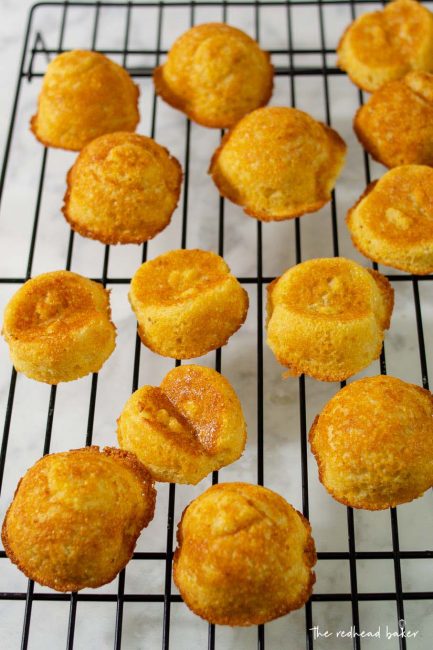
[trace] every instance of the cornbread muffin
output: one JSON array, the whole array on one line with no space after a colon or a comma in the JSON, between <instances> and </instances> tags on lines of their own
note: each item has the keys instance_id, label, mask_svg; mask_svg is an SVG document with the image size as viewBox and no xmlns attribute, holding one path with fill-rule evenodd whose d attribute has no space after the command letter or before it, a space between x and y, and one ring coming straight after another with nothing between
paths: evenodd
<instances>
[{"instance_id":1,"label":"cornbread muffin","mask_svg":"<svg viewBox=\"0 0 433 650\"><path fill-rule=\"evenodd\" d=\"M120 447L135 453L156 481L196 484L211 472L232 463L240 457L244 449L246 440L246 426L239 400L231 385L221 374L209 368L195 365L183 365L175 368L166 375L159 387L143 386L129 398L118 421L118 438Z\"/></svg>"},{"instance_id":2,"label":"cornbread muffin","mask_svg":"<svg viewBox=\"0 0 433 650\"><path fill-rule=\"evenodd\" d=\"M190 29L177 39L168 54L165 64L156 68L153 76L156 93L162 97L167 103L183 112L192 120L204 126L218 128L226 128L231 126L247 113L268 103L272 93L273 83L273 67L270 62L269 54L261 50L258 44L246 34L238 29L222 23L200 24Z\"/></svg>"},{"instance_id":3,"label":"cornbread muffin","mask_svg":"<svg viewBox=\"0 0 433 650\"><path fill-rule=\"evenodd\" d=\"M138 102L139 90L128 74L123 68L100 53L82 50L74 50L57 55L48 65L39 97L37 114L31 118L31 129L39 141L48 146L78 151L95 138L103 134L118 131L135 131L139 121Z\"/></svg>"},{"instance_id":4,"label":"cornbread muffin","mask_svg":"<svg viewBox=\"0 0 433 650\"><path fill-rule=\"evenodd\" d=\"M338 392L328 403L314 422L309 435L312 450L318 463L320 480L331 495L338 501L348 506L373 510L380 510L410 501L420 496L433 485L433 398L430 392L419 387L389 376L376 376L353 382Z\"/></svg>"},{"instance_id":5,"label":"cornbread muffin","mask_svg":"<svg viewBox=\"0 0 433 650\"><path fill-rule=\"evenodd\" d=\"M352 81L361 88L370 92L378 89L387 82L400 78L412 70L433 71L433 15L428 9L415 0L393 0L383 10L365 14L356 19L344 33L337 49L339 67L347 72Z\"/></svg>"},{"instance_id":6,"label":"cornbread muffin","mask_svg":"<svg viewBox=\"0 0 433 650\"><path fill-rule=\"evenodd\" d=\"M94 446L45 456L31 467L20 481L3 523L2 540L7 555L28 578L61 592L78 590L88 587L96 588L112 580L131 558L140 532L153 518L156 494L150 475L131 453L107 447L102 451Z\"/></svg>"},{"instance_id":7,"label":"cornbread muffin","mask_svg":"<svg viewBox=\"0 0 433 650\"><path fill-rule=\"evenodd\" d=\"M365 368L380 355L384 336L384 330L389 328L393 304L393 290L388 280L378 272L364 268L352 261L344 258L325 258L310 260L292 267L268 286L268 301L267 342L279 362L289 368L289 374L297 376L304 373L322 381L341 381Z\"/></svg>"},{"instance_id":8,"label":"cornbread muffin","mask_svg":"<svg viewBox=\"0 0 433 650\"><path fill-rule=\"evenodd\" d=\"M63 214L73 229L82 235L109 244L141 243L150 239L167 226L179 200L182 172L178 161L163 147L150 138L132 133L120 132L101 136L84 147L67 176L67 190L64 200Z\"/></svg>"},{"instance_id":9,"label":"cornbread muffin","mask_svg":"<svg viewBox=\"0 0 433 650\"><path fill-rule=\"evenodd\" d=\"M331 199L331 193L345 160L346 145L336 132L303 112L293 108L283 107L270 107L257 110L247 115L224 137L220 146L213 155L209 171L221 195L244 208L245 213L262 221L285 220L318 210Z\"/></svg>"},{"instance_id":10,"label":"cornbread muffin","mask_svg":"<svg viewBox=\"0 0 433 650\"><path fill-rule=\"evenodd\" d=\"M178 545L174 557L173 578L185 602L193 612L212 623L235 626L246 626L266 623L304 605L310 597L315 578L312 568L316 562L315 547L309 522L279 495L264 487L242 483L226 483L212 486L197 498L185 509L178 527L177 537Z\"/></svg>"},{"instance_id":11,"label":"cornbread muffin","mask_svg":"<svg viewBox=\"0 0 433 650\"><path fill-rule=\"evenodd\" d=\"M389 170L380 180L370 184L353 208L348 212L346 220L354 245L367 257L375 261L410 273L422 275L433 272L433 168L419 165L406 165Z\"/></svg>"},{"instance_id":12,"label":"cornbread muffin","mask_svg":"<svg viewBox=\"0 0 433 650\"><path fill-rule=\"evenodd\" d=\"M363 147L379 162L390 168L401 165L418 164L433 165L433 75L426 72L411 72L400 80L389 82L373 94L367 103L358 110L354 122L354 130Z\"/></svg>"},{"instance_id":13,"label":"cornbread muffin","mask_svg":"<svg viewBox=\"0 0 433 650\"><path fill-rule=\"evenodd\" d=\"M52 384L74 380L99 370L114 350L116 333L115 327L110 319L109 293L98 283L68 271L55 271L38 275L25 283L12 297L5 309L2 333L9 346L11 358L16 370L35 380Z\"/></svg>"},{"instance_id":14,"label":"cornbread muffin","mask_svg":"<svg viewBox=\"0 0 433 650\"><path fill-rule=\"evenodd\" d=\"M130 289L129 299L138 321L138 332L143 344L160 355L180 359L194 358L225 345L230 337L238 330L245 320L248 308L248 294L230 272L228 266L222 258L213 252L197 250L173 250L143 264L133 276Z\"/></svg>"}]
</instances>

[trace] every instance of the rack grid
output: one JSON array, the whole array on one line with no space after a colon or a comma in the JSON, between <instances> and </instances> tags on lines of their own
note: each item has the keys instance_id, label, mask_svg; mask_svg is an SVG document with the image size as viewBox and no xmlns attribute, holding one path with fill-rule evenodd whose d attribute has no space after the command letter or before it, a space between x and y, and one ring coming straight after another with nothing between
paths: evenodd
<instances>
[{"instance_id":1,"label":"rack grid","mask_svg":"<svg viewBox=\"0 0 433 650\"><path fill-rule=\"evenodd\" d=\"M291 0L228 2L184 1L176 2L47 2L34 5L28 19L0 182L0 198L7 185L8 167L17 120L20 97L24 87L43 75L44 70L36 67L64 50L64 38L71 9L81 6L92 26L90 48L118 58L134 79L151 79L153 65L134 65L130 63L132 56L152 57L156 66L167 53L162 44L162 28L168 13L173 10L187 12L190 26L195 23L197 9L220 10L220 20L226 21L232 7L249 8L253 13L253 35L259 42L263 34L261 13L275 6L286 13L287 47L269 50L274 58L276 76L286 80L289 94L287 104L297 106L296 78L318 77L323 88L325 122L332 126L332 95L330 80L343 74L332 60L336 49L327 45L325 12L327 7L336 6L348 9L353 19L360 10L378 6L371 0ZM411 601L433 600L433 590L404 591L402 581L401 562L405 560L433 560L433 550L400 550L397 508L389 511L393 549L361 551L356 549L354 511L347 507L348 551L318 551L318 561L349 562L350 590L346 592L315 592L305 607L305 638L299 640L299 647L319 647L313 636L315 602L347 602L351 609L351 623L358 633L362 628L359 604L365 602L394 601L396 622L405 620L405 604ZM38 602L70 602L65 646L70 650L74 645L78 604L87 602L114 603L116 607L114 626L114 648L121 649L125 603L161 603L162 648L175 648L177 639L170 637L171 604L181 602L181 597L172 591L171 574L175 527L176 486L170 484L168 494L165 551L135 551L132 562L159 561L164 563L164 584L162 593L128 593L125 587L125 570L121 572L117 581L117 593L82 593L62 594L47 590L38 591L30 579L25 591L3 591L0 576L0 601L25 601L20 648L29 648L34 604ZM264 446L264 379L263 290L275 277L264 273L263 242L265 225L257 221L255 228L256 274L238 276L239 281L249 287L255 296L257 306L255 323L257 340L256 359L256 482L265 485ZM412 289L418 345L418 359L414 356L414 364L419 363L423 388L429 388L428 363L423 322L421 285L428 287L433 276L420 277L388 272L387 276L393 284L407 283ZM0 284L15 288L32 276L42 202L47 174L49 150L41 147L42 154L25 274L0 277ZM360 592L357 562L361 560L390 560L393 565L395 590ZM298 380L299 443L301 452L302 509L307 518L310 513L307 435L308 431L306 380L302 375ZM191 122L184 118L185 145L182 163L184 171L184 187L180 209L181 228L180 247L187 247L188 220L193 187L190 182L191 148ZM300 6L317 11L319 41L316 47L296 48L294 41L293 15ZM114 8L124 11L123 47L98 48L101 14ZM7 465L13 461L8 452L18 374L12 368L5 403L4 426L0 454L0 490ZM157 12L155 42L142 49L129 47L133 13L141 12L142 20L150 9ZM43 30L33 28L34 14L54 9L61 11L56 48L47 46ZM109 273L111 246L105 246L101 274L92 278L108 287L129 285L130 277L118 277ZM42 451L44 455L50 451L58 388L53 385L50 390ZM98 374L91 378L85 444L92 444L98 388ZM339 256L341 229L338 222L338 201L334 192L329 211L333 254ZM218 204L217 252L224 256L226 237L226 203L221 197ZM292 243L295 263L302 261L302 220L294 220ZM132 375L132 392L139 387L142 346L136 335ZM151 100L150 136L155 138L159 101L154 94ZM64 267L71 270L76 236L70 230ZM363 172L366 185L372 178L370 156L363 154ZM208 649L224 646L217 643L215 626L208 625ZM261 649L267 648L265 626L258 626L256 646ZM223 354L218 349L212 359L216 370L221 371ZM401 636L397 641L400 650L412 647L410 641ZM363 647L363 640L357 635L350 641L355 650ZM380 372L387 373L385 350L380 357ZM313 64L298 64L298 57L312 56ZM148 258L148 245L142 245L141 262ZM0 563L8 562L4 551L0 551ZM360 106L364 100L363 92L356 91ZM216 471L212 477L213 484L219 481L219 475ZM282 57L286 58L286 64L280 63Z\"/></svg>"}]
</instances>

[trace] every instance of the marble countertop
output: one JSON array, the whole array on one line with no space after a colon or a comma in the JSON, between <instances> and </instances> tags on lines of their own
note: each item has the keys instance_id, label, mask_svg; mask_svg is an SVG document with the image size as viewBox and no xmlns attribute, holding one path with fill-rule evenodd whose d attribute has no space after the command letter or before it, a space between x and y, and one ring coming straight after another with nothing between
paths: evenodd
<instances>
[{"instance_id":1,"label":"marble countertop","mask_svg":"<svg viewBox=\"0 0 433 650\"><path fill-rule=\"evenodd\" d=\"M0 217L0 277L25 277L39 182L43 180L37 235L31 274L65 267L70 231L60 212L65 186L65 174L75 159L74 153L52 150L46 155L27 128L35 108L41 77L23 79ZM298 379L282 379L282 370L265 344L264 349L264 482L302 511L301 451ZM184 205L187 213L187 246L219 250L219 197L205 171L221 134L192 124L190 132L188 201L180 204L169 227L148 244L148 258L180 245ZM248 423L249 439L243 459L220 472L220 481L257 481L257 348L257 292L254 283L247 284L251 305L246 323L222 351L222 370L239 394ZM113 317L118 329L117 349L99 374L93 430L94 444L116 444L115 421L131 391L136 323L127 301L127 284L112 284ZM18 376L12 413L0 507L2 518L21 475L43 452L51 392L49 387ZM329 77L332 124L349 144L347 163L335 190L340 254L368 265L352 246L344 222L345 213L363 191L366 183L363 154L350 125L359 100L358 91L344 75ZM360 629L381 634L362 641L362 649L398 649L398 640L385 634L397 630L396 600L388 599L366 602L361 594L377 592L395 593L394 561L390 559L357 559ZM387 373L418 384L422 382L412 282L394 282L396 301L391 329L385 338ZM31 1L0 0L0 84L0 145L4 148L27 14ZM314 458L308 453L309 515L318 552L348 552L348 516L346 508L331 499L319 482ZM88 415L92 378L58 386L49 450L58 451L84 445L89 428ZM256 276L257 223L225 201L224 226L224 256L236 276ZM36 599L31 610L28 647L37 650L66 647L70 602L43 600L51 590L35 585ZM115 600L78 602L73 647L79 650L103 650L114 647L116 604ZM121 648L129 650L152 650L161 646L163 630L163 602L132 602L125 602ZM433 547L433 505L431 491L422 498L397 509L400 548L405 551L422 551ZM274 277L295 263L295 227L293 222L263 225L263 276ZM313 625L332 632L334 637L316 639L314 649L339 650L353 647L351 637L335 638L338 630L350 631L352 621L351 602L319 601L312 604ZM354 512L355 544L357 552L393 551L390 512ZM302 259L330 256L336 253L332 236L331 205L301 219ZM128 57L128 67L140 69L155 65L155 57L139 53L155 48L157 8L132 8L130 48L139 52ZM207 647L208 626L181 603L171 604L170 648L184 650ZM187 126L183 116L158 100L155 137L185 165ZM305 647L305 610L301 609L266 626L266 648L300 650ZM132 561L126 570L125 594L164 594L165 561ZM403 604L408 629L419 633L406 644L410 650L429 650L433 643L433 601L410 599ZM317 566L316 594L350 594L350 561L321 559ZM14 650L20 647L25 611L25 600L0 600L0 648ZM159 484L156 517L139 539L138 551L166 552L168 485ZM295 77L296 105L321 120L326 119L323 77L319 74ZM287 16L286 7L262 7L260 37L264 48L287 49ZM101 277L105 248L99 243L75 236L71 270L93 277ZM90 47L94 16L93 7L70 8L64 38L64 48ZM320 37L317 7L293 7L294 46L298 49L317 48ZM126 8L101 8L97 44L100 49L122 49ZM401 559L403 592L433 591L432 560ZM142 251L138 246L111 247L108 274L112 278L130 277L140 264ZM57 49L61 9L40 7L35 13L30 45L38 29L49 48ZM305 379L307 430L324 404L340 386ZM219 627L216 631L216 648L246 650L257 646L257 630ZM419 283L428 367L433 369L433 284ZM158 384L173 363L141 347L140 384ZM175 37L189 26L190 12L181 6L164 10L162 49L167 49ZM347 5L325 7L324 12L328 48L333 48L351 16ZM28 581L7 559L0 559L0 592L27 592ZM138 131L149 135L152 121L152 88L149 77L139 77L141 122ZM11 371L7 346L0 340L0 421L4 422ZM175 525L184 507L211 483L209 477L196 486L176 486ZM228 21L254 35L254 9L228 5ZM287 75L278 75L271 105L291 104L290 84ZM221 7L196 7L195 22L222 20ZM298 54L294 65L321 67L321 56ZM18 285L0 284L0 313ZM117 595L118 579L98 590L101 594ZM47 63L44 55L35 56L33 70L43 72ZM272 57L277 67L288 67L288 56L283 54ZM380 373L378 361L356 378ZM196 362L215 366L214 352ZM384 169L371 163L372 179L381 175Z\"/></svg>"}]
</instances>

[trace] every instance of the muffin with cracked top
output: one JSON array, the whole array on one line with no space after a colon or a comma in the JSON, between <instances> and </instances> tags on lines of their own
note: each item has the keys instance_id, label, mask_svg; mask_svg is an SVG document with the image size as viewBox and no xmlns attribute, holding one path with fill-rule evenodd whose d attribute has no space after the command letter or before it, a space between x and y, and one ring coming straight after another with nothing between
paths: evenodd
<instances>
[{"instance_id":1,"label":"muffin with cracked top","mask_svg":"<svg viewBox=\"0 0 433 650\"><path fill-rule=\"evenodd\" d=\"M171 370L164 378L159 387L143 386L133 393L126 403L119 419L117 433L120 447L135 453L156 481L196 484L211 472L219 469L237 460L244 450L246 439L246 425L238 397L227 379L213 369L196 365L181 365Z\"/></svg>"}]
</instances>

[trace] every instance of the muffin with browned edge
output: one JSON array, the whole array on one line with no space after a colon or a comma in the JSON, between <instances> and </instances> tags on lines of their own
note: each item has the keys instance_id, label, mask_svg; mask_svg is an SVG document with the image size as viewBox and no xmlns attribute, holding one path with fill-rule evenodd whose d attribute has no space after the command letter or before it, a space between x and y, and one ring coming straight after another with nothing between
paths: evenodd
<instances>
[{"instance_id":1,"label":"muffin with browned edge","mask_svg":"<svg viewBox=\"0 0 433 650\"><path fill-rule=\"evenodd\" d=\"M185 509L178 527L177 537L178 545L174 557L173 578L187 606L195 613L211 623L224 625L241 626L263 624L303 606L310 597L315 578L312 568L316 561L315 547L308 521L279 495L264 487L242 483L227 483L211 486Z\"/></svg>"},{"instance_id":2,"label":"muffin with browned edge","mask_svg":"<svg viewBox=\"0 0 433 650\"><path fill-rule=\"evenodd\" d=\"M142 243L152 238L167 226L179 200L182 175L180 164L167 150L152 139L141 135L124 132L102 135L85 146L67 175L67 190L64 200L63 214L74 230L84 236L96 239L106 244Z\"/></svg>"},{"instance_id":3,"label":"muffin with browned edge","mask_svg":"<svg viewBox=\"0 0 433 650\"><path fill-rule=\"evenodd\" d=\"M367 257L376 262L390 266L410 273L422 275L433 272L433 169L427 166L417 165L405 165L391 169L380 179L370 184L358 201L348 212L346 220L354 245Z\"/></svg>"},{"instance_id":4,"label":"muffin with browned edge","mask_svg":"<svg viewBox=\"0 0 433 650\"><path fill-rule=\"evenodd\" d=\"M348 506L373 510L380 510L411 501L420 496L433 485L433 396L429 391L390 376L376 376L355 381L338 392L326 405L314 422L309 435L312 450L318 463L320 480L331 495L338 501Z\"/></svg>"},{"instance_id":5,"label":"muffin with browned edge","mask_svg":"<svg viewBox=\"0 0 433 650\"><path fill-rule=\"evenodd\" d=\"M339 67L347 72L352 81L361 88L370 92L376 90L389 81L399 79L412 70L433 71L433 14L424 6L416 0L392 0L381 10L361 15L349 26L343 35L337 49Z\"/></svg>"},{"instance_id":6,"label":"muffin with browned edge","mask_svg":"<svg viewBox=\"0 0 433 650\"><path fill-rule=\"evenodd\" d=\"M244 208L245 213L262 221L285 220L318 210L331 199L331 192L345 162L346 145L336 131L317 121L302 111L286 107L267 107L252 112L239 121L223 139L212 159L209 172L221 195Z\"/></svg>"},{"instance_id":7,"label":"muffin with browned edge","mask_svg":"<svg viewBox=\"0 0 433 650\"><path fill-rule=\"evenodd\" d=\"M268 302L267 341L277 360L289 369L289 374L298 375L304 373L322 381L341 381L365 368L380 355L385 330L389 328L393 305L393 290L388 280L378 272L364 268L353 261L340 257L312 259L292 267L268 286Z\"/></svg>"},{"instance_id":8,"label":"muffin with browned edge","mask_svg":"<svg viewBox=\"0 0 433 650\"><path fill-rule=\"evenodd\" d=\"M230 337L239 329L245 320L248 308L248 294L232 274L224 260L215 253L202 250L181 250L170 251L144 263L133 276L130 288L129 299L138 321L138 332L143 343L156 353L173 358L184 359L194 358L225 345Z\"/></svg>"},{"instance_id":9,"label":"muffin with browned edge","mask_svg":"<svg viewBox=\"0 0 433 650\"><path fill-rule=\"evenodd\" d=\"M227 379L213 369L196 365L181 365L171 370L164 378L159 387L141 386L127 401L119 419L117 433L120 447L135 453L156 481L196 484L211 472L219 469L237 460L244 450L246 439L246 425L238 397Z\"/></svg>"},{"instance_id":10,"label":"muffin with browned edge","mask_svg":"<svg viewBox=\"0 0 433 650\"><path fill-rule=\"evenodd\" d=\"M37 113L32 117L31 128L38 140L47 146L78 151L90 141L103 134L118 131L135 131L139 121L138 102L139 90L125 69L100 53L83 50L73 50L58 55L48 64L38 101Z\"/></svg>"},{"instance_id":11,"label":"muffin with browned edge","mask_svg":"<svg viewBox=\"0 0 433 650\"><path fill-rule=\"evenodd\" d=\"M354 122L354 130L363 147L379 162L389 168L409 164L416 164L433 166L433 74L425 72L411 72L401 79L389 82L373 93L369 100L357 111Z\"/></svg>"},{"instance_id":12,"label":"muffin with browned edge","mask_svg":"<svg viewBox=\"0 0 433 650\"><path fill-rule=\"evenodd\" d=\"M153 518L156 494L150 475L133 454L116 449L92 446L44 456L31 467L20 481L3 523L2 539L7 556L30 579L59 591L76 591L88 587L96 588L113 580L131 558L140 532Z\"/></svg>"},{"instance_id":13,"label":"muffin with browned edge","mask_svg":"<svg viewBox=\"0 0 433 650\"><path fill-rule=\"evenodd\" d=\"M12 296L5 309L2 333L9 346L11 358L16 370L35 380L53 384L74 380L94 372L98 372L115 348L116 329L112 322L108 291L100 284L70 271L54 271L39 275L29 280Z\"/></svg>"},{"instance_id":14,"label":"muffin with browned edge","mask_svg":"<svg viewBox=\"0 0 433 650\"><path fill-rule=\"evenodd\" d=\"M273 68L271 64L269 54L263 51L256 42L241 30L222 23L208 23L195 26L178 38L170 50L166 62L155 69L153 78L156 92L169 104L183 112L194 121L207 127L226 128L231 126L247 113L267 103L271 97L273 84Z\"/></svg>"}]
</instances>

